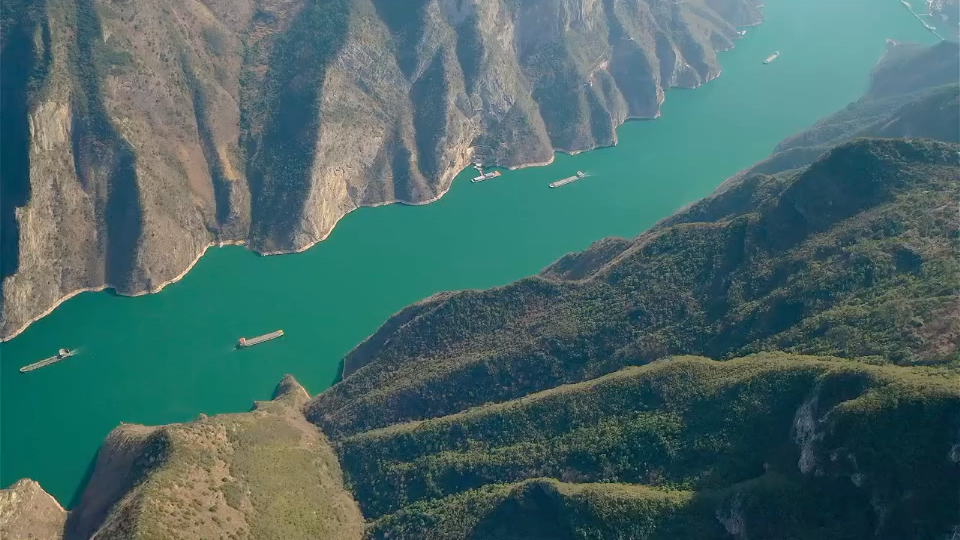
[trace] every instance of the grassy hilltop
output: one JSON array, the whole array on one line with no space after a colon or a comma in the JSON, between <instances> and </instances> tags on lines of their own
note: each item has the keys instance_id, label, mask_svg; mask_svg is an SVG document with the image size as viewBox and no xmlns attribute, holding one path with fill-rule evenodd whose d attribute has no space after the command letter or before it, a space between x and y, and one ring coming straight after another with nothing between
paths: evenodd
<instances>
[{"instance_id":1,"label":"grassy hilltop","mask_svg":"<svg viewBox=\"0 0 960 540\"><path fill-rule=\"evenodd\" d=\"M289 376L280 383L272 401L257 403L252 412L201 418L193 422L159 427L123 425L111 431L98 455L97 464L79 502L67 518L65 538L172 540L176 539L223 538L232 540L318 538L359 539L364 525L355 502L344 489L339 464L325 438L305 422L298 409L308 398L306 391Z\"/></svg>"}]
</instances>

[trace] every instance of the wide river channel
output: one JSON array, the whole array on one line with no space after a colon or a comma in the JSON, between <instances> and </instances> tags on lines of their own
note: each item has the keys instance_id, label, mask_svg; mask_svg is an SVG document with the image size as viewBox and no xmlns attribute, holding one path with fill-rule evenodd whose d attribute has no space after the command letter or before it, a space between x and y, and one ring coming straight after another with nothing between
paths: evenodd
<instances>
[{"instance_id":1,"label":"wide river channel","mask_svg":"<svg viewBox=\"0 0 960 540\"><path fill-rule=\"evenodd\" d=\"M471 170L461 174L441 201L425 206L392 206L359 210L345 217L327 240L301 254L261 257L240 247L211 249L183 280L154 295L127 299L108 292L80 294L0 348L0 488L26 476L34 479L66 506L72 503L103 437L120 422L152 424L188 421L200 414L247 411L255 399L266 399L284 373L292 373L312 394L322 391L333 381L339 359L398 309L440 290L495 287L534 273L567 252L580 250L604 236L633 236L686 203L709 194L725 177L768 155L777 142L858 98L866 88L870 71L884 51L885 39L931 43L937 40L896 0L766 0L763 24L749 29L733 50L720 54L723 75L695 90L668 90L661 119L629 122L618 129L619 145L574 156L561 155L549 166L506 172L499 178L474 185ZM18 367L53 354L60 347L79 348L79 356L27 374L19 374ZM283 328L286 337L242 352L232 350L237 338ZM558 189L548 189L548 183L583 169L590 177ZM761 61L777 49L782 55L766 66Z\"/></svg>"}]
</instances>

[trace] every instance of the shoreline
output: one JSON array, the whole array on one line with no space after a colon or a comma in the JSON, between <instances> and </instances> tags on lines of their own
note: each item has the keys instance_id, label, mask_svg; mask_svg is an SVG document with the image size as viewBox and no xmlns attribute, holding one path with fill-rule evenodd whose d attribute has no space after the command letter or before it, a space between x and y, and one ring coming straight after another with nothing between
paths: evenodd
<instances>
[{"instance_id":1,"label":"shoreline","mask_svg":"<svg viewBox=\"0 0 960 540\"><path fill-rule=\"evenodd\" d=\"M162 282L156 286L146 290L128 294L117 292L112 284L106 284L94 287L84 287L67 293L41 313L25 322L8 336L0 337L0 343L11 341L29 328L34 323L50 314L63 303L83 293L90 292L102 292L113 288L118 296L131 297L142 296L159 292L167 286L181 280L200 260L210 247L223 247L229 245L245 245L247 241L239 240L231 241L209 242L180 274L168 280Z\"/></svg>"},{"instance_id":2,"label":"shoreline","mask_svg":"<svg viewBox=\"0 0 960 540\"><path fill-rule=\"evenodd\" d=\"M357 210L364 208L374 208L396 204L408 206L423 206L437 201L445 195L452 186L452 182L436 196L419 202L414 202L397 199L370 204L358 205L345 212L335 220L330 229L317 240L313 240L301 247L287 250L265 251L261 251L251 248L250 250L261 256L271 256L302 253L327 239L333 232L340 221L350 214ZM242 245L246 244L245 240Z\"/></svg>"},{"instance_id":3,"label":"shoreline","mask_svg":"<svg viewBox=\"0 0 960 540\"><path fill-rule=\"evenodd\" d=\"M409 206L423 206L438 201L452 188L453 182L458 175L470 168L470 165L464 165L456 171L450 171L444 176L449 176L449 179L441 178L440 186L447 185L440 190L436 196L417 202L396 199L363 205L356 205L335 219L329 230L318 239L310 242L301 247L289 250L281 250L264 252L253 249L250 250L262 256L270 256L301 253L324 241L332 234L339 222L352 212L362 208L375 208L395 204L399 204Z\"/></svg>"},{"instance_id":4,"label":"shoreline","mask_svg":"<svg viewBox=\"0 0 960 540\"><path fill-rule=\"evenodd\" d=\"M211 247L223 247L228 245L249 246L248 240L230 240L208 243L186 267L180 274L149 289L128 294L119 292L110 284L81 288L66 294L38 315L27 320L8 336L0 336L0 343L11 341L25 331L34 323L47 316L63 303L84 292L101 292L111 289L119 296L136 297L158 293L166 287L183 279ZM247 247L251 251L261 256L271 256L302 253L329 238L341 220L354 211L363 208L374 208L394 204L400 204L410 206L423 206L440 200L451 188L456 177L470 168L470 156L460 169L448 171L450 178L446 180L441 179L440 186L446 185L435 196L419 201L411 201L396 199L369 204L357 205L340 215L333 223L327 232L319 238L294 249L270 251L261 251ZM655 116L649 117L633 117L628 115L614 127L614 132L629 121L646 121L655 120L661 117L661 108L666 99L666 92L675 89L694 90L707 83L718 78L722 72L718 62L717 74L708 76L694 87L672 86L665 88L658 99ZM572 156L604 148L616 147L620 138L616 136L612 145L597 145L574 151L557 148L553 148L553 153L548 160L503 167L510 171L527 168L548 166L554 163L558 152ZM732 50L734 46L729 48L715 51L718 53ZM762 20L747 26L759 26Z\"/></svg>"}]
</instances>

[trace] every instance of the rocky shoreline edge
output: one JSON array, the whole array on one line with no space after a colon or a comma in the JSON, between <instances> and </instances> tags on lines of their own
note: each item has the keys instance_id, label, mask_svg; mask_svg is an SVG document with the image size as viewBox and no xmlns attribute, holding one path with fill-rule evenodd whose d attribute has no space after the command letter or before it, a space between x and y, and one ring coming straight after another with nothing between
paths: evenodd
<instances>
[{"instance_id":1,"label":"rocky shoreline edge","mask_svg":"<svg viewBox=\"0 0 960 540\"><path fill-rule=\"evenodd\" d=\"M86 287L67 293L38 315L26 321L8 335L0 335L0 343L11 341L27 330L29 326L50 314L63 303L84 292L100 292L113 289L119 296L134 297L157 293L169 285L180 281L199 261L209 248L231 245L246 246L248 240L225 240L211 242L205 245L183 271L176 276L162 282L158 285L145 290L128 293L116 291L115 287L110 284L94 287ZM437 201L449 191L455 178L469 167L469 163L462 163L460 167L448 172L449 178L441 182L442 188L436 196L419 201L393 200L355 206L338 217L328 231L319 238L294 249L263 252L251 249L262 256L269 256L302 253L328 238L341 220L355 210L362 208L374 208L394 204L413 206L427 205ZM604 145L595 145L581 150L572 150L555 148L554 153L549 160L542 162L535 162L505 167L509 170L517 170L526 168L547 166L553 163L557 153L575 155L608 147ZM658 101L655 115L647 118L635 117L626 117L615 126L615 130L631 121L646 121L660 119L660 109L665 100L665 92ZM718 70L716 74L709 74L700 84L687 89L695 89L720 77L722 70ZM615 137L611 146L618 145L618 138ZM722 49L717 52L724 52L731 49Z\"/></svg>"}]
</instances>

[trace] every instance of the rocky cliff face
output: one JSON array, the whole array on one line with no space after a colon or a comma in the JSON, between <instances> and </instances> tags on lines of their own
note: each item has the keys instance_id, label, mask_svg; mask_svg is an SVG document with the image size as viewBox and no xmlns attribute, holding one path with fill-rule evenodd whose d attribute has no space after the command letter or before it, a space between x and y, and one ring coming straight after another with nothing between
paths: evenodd
<instances>
[{"instance_id":1,"label":"rocky cliff face","mask_svg":"<svg viewBox=\"0 0 960 540\"><path fill-rule=\"evenodd\" d=\"M263 253L301 250L326 237L343 214L358 207L396 202L423 203L437 199L471 158L510 167L549 162L555 149L573 152L616 143L615 127L627 118L655 118L666 87L693 87L720 74L714 51L731 47L735 26L759 21L755 0L561 0L421 0L401 3L384 0L168 0L154 4L116 0L19 0L4 11L3 90L4 114L2 319L0 337L10 337L72 292L109 286L126 295L153 291L182 275L212 242L243 242Z\"/></svg>"},{"instance_id":2,"label":"rocky cliff face","mask_svg":"<svg viewBox=\"0 0 960 540\"><path fill-rule=\"evenodd\" d=\"M80 502L66 519L65 538L280 538L481 540L603 538L946 538L956 534L960 451L960 388L956 387L960 335L955 200L958 144L923 140L860 139L841 144L804 169L751 175L632 239L608 239L559 260L538 275L497 289L439 294L401 311L344 359L344 380L312 399L289 375L279 384L273 401L258 403L252 412L160 427L120 426L108 436ZM25 480L0 495L0 530L38 531L63 524L63 511ZM930 108L912 106L896 116L924 127ZM26 489L32 489L40 505L8 504Z\"/></svg>"}]
</instances>

